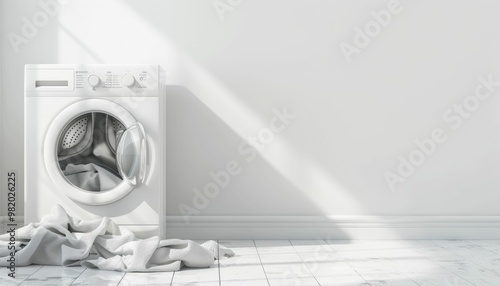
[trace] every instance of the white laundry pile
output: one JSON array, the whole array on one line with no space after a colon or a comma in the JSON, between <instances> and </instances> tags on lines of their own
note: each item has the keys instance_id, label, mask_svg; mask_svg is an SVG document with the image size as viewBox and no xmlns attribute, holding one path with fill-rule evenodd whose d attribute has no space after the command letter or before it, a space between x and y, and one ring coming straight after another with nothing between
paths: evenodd
<instances>
[{"instance_id":1,"label":"white laundry pile","mask_svg":"<svg viewBox=\"0 0 500 286\"><path fill-rule=\"evenodd\" d=\"M57 205L38 223L32 223L16 231L16 266L26 266L32 264L72 266L81 266L105 270L153 272L158 271L178 271L182 266L193 267L207 267L213 264L218 257L231 256L235 255L232 251L219 245L214 241L209 241L201 245L189 240L171 239L161 240L157 237L145 239L137 239L132 232L117 225L109 218L105 217L99 220L83 221L69 216L61 206ZM7 259L11 257L8 245L10 233L0 235L0 266L8 266Z\"/></svg>"}]
</instances>

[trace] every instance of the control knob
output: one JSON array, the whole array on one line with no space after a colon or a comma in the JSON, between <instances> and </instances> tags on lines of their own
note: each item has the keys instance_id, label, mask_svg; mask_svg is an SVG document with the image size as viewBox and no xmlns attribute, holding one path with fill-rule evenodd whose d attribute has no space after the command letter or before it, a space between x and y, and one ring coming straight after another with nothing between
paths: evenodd
<instances>
[{"instance_id":1,"label":"control knob","mask_svg":"<svg viewBox=\"0 0 500 286\"><path fill-rule=\"evenodd\" d=\"M134 86L135 83L135 79L133 75L129 74L125 74L122 78L122 85L127 86L125 87L130 87Z\"/></svg>"},{"instance_id":2,"label":"control knob","mask_svg":"<svg viewBox=\"0 0 500 286\"><path fill-rule=\"evenodd\" d=\"M91 87L95 87L99 85L100 83L100 79L97 75L93 74L88 77L88 82Z\"/></svg>"}]
</instances>

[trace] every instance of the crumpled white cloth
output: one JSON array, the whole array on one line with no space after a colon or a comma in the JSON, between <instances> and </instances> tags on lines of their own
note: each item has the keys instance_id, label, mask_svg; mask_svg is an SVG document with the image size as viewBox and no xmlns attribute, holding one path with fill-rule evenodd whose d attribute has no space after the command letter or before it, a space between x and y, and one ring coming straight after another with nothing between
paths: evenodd
<instances>
[{"instance_id":1,"label":"crumpled white cloth","mask_svg":"<svg viewBox=\"0 0 500 286\"><path fill-rule=\"evenodd\" d=\"M111 270L133 272L178 271L182 266L193 267L208 267L214 263L214 259L225 256L229 257L234 255L233 251L217 244L215 241L209 241L201 245L190 240L172 239L160 240L157 236L146 239L137 239L132 232L115 224L111 219L106 217L97 220L85 221L69 216L61 206L57 205L38 223L32 223L16 230L16 266L26 266L32 264L71 266L80 265L89 268L98 268L104 270ZM8 266L7 260L11 256L8 247L10 233L0 235L0 266Z\"/></svg>"},{"instance_id":2,"label":"crumpled white cloth","mask_svg":"<svg viewBox=\"0 0 500 286\"><path fill-rule=\"evenodd\" d=\"M98 192L110 189L114 187L122 181L121 179L109 171L93 163L87 164L80 164L76 165L72 164L68 164L63 172L67 179L74 185L82 189L90 191L94 191Z\"/></svg>"}]
</instances>

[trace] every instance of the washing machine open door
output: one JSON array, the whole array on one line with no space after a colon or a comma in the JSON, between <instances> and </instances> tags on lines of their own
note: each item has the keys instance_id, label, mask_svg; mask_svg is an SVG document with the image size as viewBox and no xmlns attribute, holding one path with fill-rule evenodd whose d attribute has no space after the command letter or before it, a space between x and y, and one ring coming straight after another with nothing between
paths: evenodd
<instances>
[{"instance_id":1,"label":"washing machine open door","mask_svg":"<svg viewBox=\"0 0 500 286\"><path fill-rule=\"evenodd\" d=\"M44 146L44 157L47 171L57 190L72 200L87 205L104 205L120 200L144 182L148 171L148 148L147 135L142 124L136 120L126 109L117 103L102 99L87 99L72 104L61 111L52 122L46 134Z\"/></svg>"},{"instance_id":2,"label":"washing machine open door","mask_svg":"<svg viewBox=\"0 0 500 286\"><path fill-rule=\"evenodd\" d=\"M143 126L138 121L129 128L123 131L119 131L117 138L118 143L116 151L116 157L118 170L123 179L132 186L134 186L143 183L146 175L147 163L147 146L146 135Z\"/></svg>"}]
</instances>

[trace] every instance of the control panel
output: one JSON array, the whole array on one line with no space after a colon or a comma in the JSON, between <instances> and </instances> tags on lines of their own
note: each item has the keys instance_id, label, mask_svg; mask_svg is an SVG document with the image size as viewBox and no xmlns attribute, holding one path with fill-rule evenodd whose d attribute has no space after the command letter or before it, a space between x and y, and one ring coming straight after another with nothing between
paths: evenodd
<instances>
[{"instance_id":1,"label":"control panel","mask_svg":"<svg viewBox=\"0 0 500 286\"><path fill-rule=\"evenodd\" d=\"M39 65L26 65L25 70L25 90L26 96L48 96L52 97L57 96L112 97L135 96L159 96L161 87L163 86L165 79L164 72L159 65L59 65L61 64L53 65L41 64Z\"/></svg>"},{"instance_id":2,"label":"control panel","mask_svg":"<svg viewBox=\"0 0 500 286\"><path fill-rule=\"evenodd\" d=\"M107 89L122 88L131 88L135 89L146 88L148 87L148 71L131 71L121 72L107 71L85 70L75 70L75 88L78 89L94 89L92 90L103 88Z\"/></svg>"}]
</instances>

